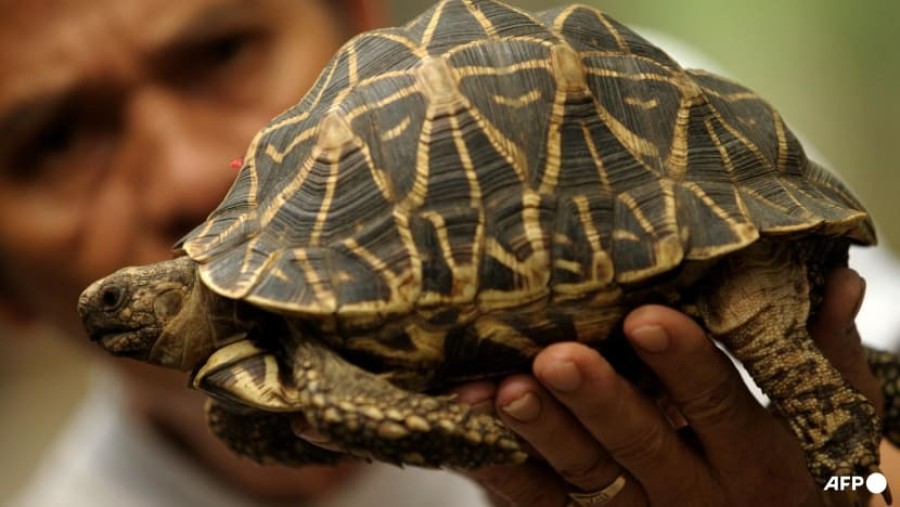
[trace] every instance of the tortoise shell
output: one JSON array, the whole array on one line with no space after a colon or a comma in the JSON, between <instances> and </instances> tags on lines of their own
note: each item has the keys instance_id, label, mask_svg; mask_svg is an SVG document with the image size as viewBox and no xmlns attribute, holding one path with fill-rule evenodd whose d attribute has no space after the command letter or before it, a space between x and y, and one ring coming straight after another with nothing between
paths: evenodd
<instances>
[{"instance_id":1,"label":"tortoise shell","mask_svg":"<svg viewBox=\"0 0 900 507\"><path fill-rule=\"evenodd\" d=\"M512 434L497 420L428 392L456 381L525 370L543 346L572 338L599 348L618 367L619 326L629 308L659 299L695 317L741 361L800 440L813 475L823 486L832 475L863 475L877 470L880 425L872 405L817 350L805 327L828 270L847 263L848 244L875 242L871 219L844 185L809 159L778 113L751 91L718 76L682 68L659 49L597 10L575 5L532 15L492 0L444 0L404 27L379 30L355 37L332 60L308 95L264 128L252 142L233 188L212 215L179 244L184 256L157 265L123 270L88 288L78 303L90 335L113 352L194 371L192 383L215 398L208 415L211 429L239 453L293 464L332 461L291 437L289 414L298 414L347 453L398 463L469 467L518 462L525 456ZM153 307L152 327L136 321Z\"/></svg>"},{"instance_id":2,"label":"tortoise shell","mask_svg":"<svg viewBox=\"0 0 900 507\"><path fill-rule=\"evenodd\" d=\"M491 0L444 0L404 27L378 30L355 37L332 60L308 95L261 130L250 146L238 178L220 207L180 245L199 264L200 278L216 293L278 312L372 322L430 308L477 308L481 313L545 302L571 301L649 281L688 262L712 260L742 249L764 236L843 235L858 243L874 243L873 227L861 205L838 180L809 160L780 115L750 90L710 73L684 69L658 48L596 9L576 5L533 15Z\"/></svg>"}]
</instances>

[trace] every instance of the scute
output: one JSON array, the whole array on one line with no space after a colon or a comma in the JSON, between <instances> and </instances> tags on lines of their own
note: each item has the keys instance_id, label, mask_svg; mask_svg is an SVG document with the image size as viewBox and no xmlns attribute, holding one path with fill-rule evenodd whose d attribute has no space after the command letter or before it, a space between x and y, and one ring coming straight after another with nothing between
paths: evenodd
<instances>
[{"instance_id":1,"label":"scute","mask_svg":"<svg viewBox=\"0 0 900 507\"><path fill-rule=\"evenodd\" d=\"M863 208L838 180L809 160L777 112L746 88L711 74L684 70L661 50L595 9L576 5L532 15L490 0L445 0L403 28L378 30L354 38L336 55L304 100L272 121L254 140L234 187L218 209L179 246L199 263L202 280L218 293L282 312L310 315L402 315L424 308L475 304L483 308L508 308L546 298L567 300L638 283L673 270L685 261L714 259L773 235L844 235L859 243L874 243L874 230Z\"/></svg>"}]
</instances>

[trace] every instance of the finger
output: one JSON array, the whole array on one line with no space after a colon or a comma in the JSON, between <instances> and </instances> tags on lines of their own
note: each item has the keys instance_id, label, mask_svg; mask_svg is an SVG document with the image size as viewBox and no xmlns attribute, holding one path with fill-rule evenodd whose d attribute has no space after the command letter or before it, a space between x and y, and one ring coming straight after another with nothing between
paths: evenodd
<instances>
[{"instance_id":1,"label":"finger","mask_svg":"<svg viewBox=\"0 0 900 507\"><path fill-rule=\"evenodd\" d=\"M697 323L671 308L649 305L637 309L626 317L623 330L643 361L655 372L699 440L716 475L725 479L742 476L741 486L748 488L741 495L757 495L766 491L766 485L783 484L801 501L812 486L799 445L786 429L757 402L743 382L734 366L706 335Z\"/></svg>"},{"instance_id":2,"label":"finger","mask_svg":"<svg viewBox=\"0 0 900 507\"><path fill-rule=\"evenodd\" d=\"M535 376L580 422L600 443L618 463L628 470L641 485L650 499L665 499L673 505L680 505L679 499L690 505L699 498L707 498L714 493L714 482L707 469L698 456L679 440L674 430L653 403L618 375L604 358L592 349L577 343L563 343L549 346L537 356L534 365Z\"/></svg>"},{"instance_id":3,"label":"finger","mask_svg":"<svg viewBox=\"0 0 900 507\"><path fill-rule=\"evenodd\" d=\"M474 381L453 388L447 393L455 396L455 402L470 406L474 412L481 414L494 415L495 403L494 402L497 390L497 386L494 382L488 381Z\"/></svg>"},{"instance_id":4,"label":"finger","mask_svg":"<svg viewBox=\"0 0 900 507\"><path fill-rule=\"evenodd\" d=\"M517 375L505 379L500 386L497 398L498 411L503 422L529 443L568 484L585 491L593 491L612 483L623 470L606 452L597 440L573 417L571 413L540 386L533 376Z\"/></svg>"},{"instance_id":5,"label":"finger","mask_svg":"<svg viewBox=\"0 0 900 507\"><path fill-rule=\"evenodd\" d=\"M612 483L622 471L588 432L530 376L518 375L505 379L500 386L485 381L468 383L450 390L458 402L467 404L480 413L495 413L514 431L525 440L525 449L532 455L541 459L519 467L493 467L472 472L462 472L476 480L497 497L493 503L501 505L562 505L568 490L594 491ZM646 506L639 485L635 482L632 486L635 491L621 491L613 506Z\"/></svg>"},{"instance_id":6,"label":"finger","mask_svg":"<svg viewBox=\"0 0 900 507\"><path fill-rule=\"evenodd\" d=\"M494 466L477 469L460 469L456 471L474 480L484 487L494 506L537 505L558 506L564 503L564 491L562 485L554 474L538 466L532 460L517 466ZM499 386L491 381L474 381L454 387L447 392L454 396L456 402L469 405L475 413L497 416L495 400ZM537 454L527 443L522 447L531 455Z\"/></svg>"},{"instance_id":7,"label":"finger","mask_svg":"<svg viewBox=\"0 0 900 507\"><path fill-rule=\"evenodd\" d=\"M863 302L865 291L865 281L854 271L848 268L840 268L832 272L827 278L822 303L809 327L811 336L823 353L846 379L874 404L880 417L883 410L883 397L881 386L870 371L860 337L854 324L854 320Z\"/></svg>"}]
</instances>

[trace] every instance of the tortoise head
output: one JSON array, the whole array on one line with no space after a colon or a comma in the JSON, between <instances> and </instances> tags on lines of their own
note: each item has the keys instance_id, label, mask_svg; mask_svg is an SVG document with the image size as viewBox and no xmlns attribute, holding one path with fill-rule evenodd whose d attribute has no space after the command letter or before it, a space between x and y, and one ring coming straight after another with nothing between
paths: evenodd
<instances>
[{"instance_id":1,"label":"tortoise head","mask_svg":"<svg viewBox=\"0 0 900 507\"><path fill-rule=\"evenodd\" d=\"M124 268L93 283L80 296L78 306L83 325L91 339L113 354L185 371L193 369L211 353L213 346L212 331L202 309L203 299L207 294L200 283L196 283L195 263L186 256L146 266Z\"/></svg>"}]
</instances>

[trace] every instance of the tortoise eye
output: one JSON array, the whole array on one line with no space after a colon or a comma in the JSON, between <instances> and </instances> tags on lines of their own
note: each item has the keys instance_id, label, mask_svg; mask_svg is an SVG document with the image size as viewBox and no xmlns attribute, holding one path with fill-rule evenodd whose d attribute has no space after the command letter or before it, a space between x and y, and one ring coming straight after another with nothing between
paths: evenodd
<instances>
[{"instance_id":1,"label":"tortoise eye","mask_svg":"<svg viewBox=\"0 0 900 507\"><path fill-rule=\"evenodd\" d=\"M106 312L113 312L119 309L124 304L126 292L125 288L120 285L112 284L104 287L100 295L100 301L102 306L102 310Z\"/></svg>"}]
</instances>

